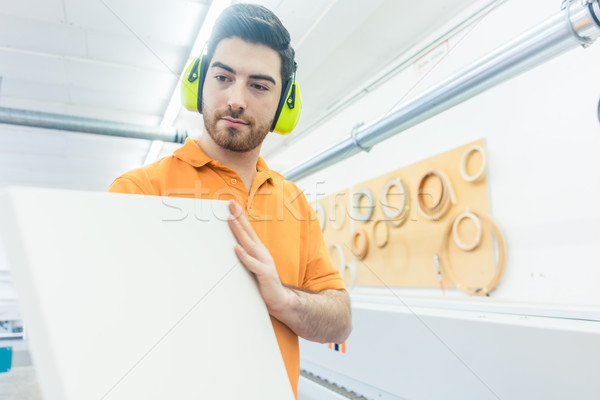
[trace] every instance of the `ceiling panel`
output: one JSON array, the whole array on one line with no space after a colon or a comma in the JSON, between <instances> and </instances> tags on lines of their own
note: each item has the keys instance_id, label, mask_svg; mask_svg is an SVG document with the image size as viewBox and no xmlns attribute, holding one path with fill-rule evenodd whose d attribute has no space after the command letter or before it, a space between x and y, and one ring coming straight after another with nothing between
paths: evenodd
<instances>
[{"instance_id":1,"label":"ceiling panel","mask_svg":"<svg viewBox=\"0 0 600 400\"><path fill-rule=\"evenodd\" d=\"M131 34L127 26L134 17L128 12L126 16L120 9L120 14L115 12L114 8L118 1L96 0L63 0L65 5L67 17L66 23L70 25L83 28L87 30L94 30L106 33L125 35ZM125 6L133 3L130 1L125 1Z\"/></svg>"},{"instance_id":2,"label":"ceiling panel","mask_svg":"<svg viewBox=\"0 0 600 400\"><path fill-rule=\"evenodd\" d=\"M112 92L102 92L82 89L78 87L74 87L69 90L69 98L72 103L84 106L101 108L109 108L126 112L143 113L148 113L157 115L161 115L167 106L169 98L159 98L156 94L153 96L139 95L134 92L130 92L116 97ZM107 107L107 101L110 101L110 107Z\"/></svg>"},{"instance_id":3,"label":"ceiling panel","mask_svg":"<svg viewBox=\"0 0 600 400\"><path fill-rule=\"evenodd\" d=\"M63 85L56 85L44 83L32 82L27 80L9 79L3 82L2 88L0 94L3 97L21 98L25 99L30 98L36 98L43 101L60 102L65 103L69 101L69 89Z\"/></svg>"},{"instance_id":4,"label":"ceiling panel","mask_svg":"<svg viewBox=\"0 0 600 400\"><path fill-rule=\"evenodd\" d=\"M55 57L43 57L30 53L25 53L15 52L11 50L0 49L0 75L5 80L4 83L10 79L28 80L33 82L37 82L64 85L68 84L68 79L63 59Z\"/></svg>"},{"instance_id":5,"label":"ceiling panel","mask_svg":"<svg viewBox=\"0 0 600 400\"><path fill-rule=\"evenodd\" d=\"M189 45L193 41L206 12L206 5L196 2L177 0L130 0L126 1L118 0L64 0L66 5L68 20L69 24L101 32L128 35L132 35L142 41L149 39L182 45Z\"/></svg>"},{"instance_id":6,"label":"ceiling panel","mask_svg":"<svg viewBox=\"0 0 600 400\"><path fill-rule=\"evenodd\" d=\"M302 2L286 1L280 1L276 8L271 8L278 16L290 34L292 39L292 44L297 51L297 42L308 33L313 25L331 4L336 4L337 0L307 0Z\"/></svg>"},{"instance_id":7,"label":"ceiling panel","mask_svg":"<svg viewBox=\"0 0 600 400\"><path fill-rule=\"evenodd\" d=\"M55 23L64 22L65 16L62 0L21 0L17 1L11 0L0 0L0 10L2 14Z\"/></svg>"},{"instance_id":8,"label":"ceiling panel","mask_svg":"<svg viewBox=\"0 0 600 400\"><path fill-rule=\"evenodd\" d=\"M39 100L29 98L0 96L0 107L4 107L11 108L28 110L46 112L63 114L66 113L67 107L67 103L55 101Z\"/></svg>"},{"instance_id":9,"label":"ceiling panel","mask_svg":"<svg viewBox=\"0 0 600 400\"><path fill-rule=\"evenodd\" d=\"M301 65L303 77L310 76L323 61L331 59L334 51L345 43L349 42L350 46L355 52L350 54L357 66L363 62L364 53L370 50L357 45L348 35L364 26L365 22L373 12L375 12L384 0L375 0L367 2L363 0L336 1L333 6L313 29L296 50L299 64L299 72ZM371 38L379 28L378 26L369 26L370 34ZM341 60L335 60L342 65L346 63L348 56ZM339 70L334 72L339 76L341 71ZM344 68L348 71L353 68Z\"/></svg>"},{"instance_id":10,"label":"ceiling panel","mask_svg":"<svg viewBox=\"0 0 600 400\"><path fill-rule=\"evenodd\" d=\"M181 64L185 61L189 47L150 40L143 43L132 35L124 36L113 34L106 34L94 31L89 31L87 35L87 54L90 59L99 60L134 67L141 69L154 70L179 74L181 68Z\"/></svg>"},{"instance_id":11,"label":"ceiling panel","mask_svg":"<svg viewBox=\"0 0 600 400\"><path fill-rule=\"evenodd\" d=\"M168 72L162 72L143 70L136 70L89 62L66 60L65 65L68 76L68 82L69 86L93 90L106 93L116 97L123 93L128 93L143 96L157 96L157 93L165 93L170 91L177 81L177 77Z\"/></svg>"},{"instance_id":12,"label":"ceiling panel","mask_svg":"<svg viewBox=\"0 0 600 400\"><path fill-rule=\"evenodd\" d=\"M50 54L57 56L66 55L82 57L86 55L86 35L83 29L59 23L54 23L39 21L33 19L0 14L0 46L12 48L18 50L23 50L39 52Z\"/></svg>"}]
</instances>

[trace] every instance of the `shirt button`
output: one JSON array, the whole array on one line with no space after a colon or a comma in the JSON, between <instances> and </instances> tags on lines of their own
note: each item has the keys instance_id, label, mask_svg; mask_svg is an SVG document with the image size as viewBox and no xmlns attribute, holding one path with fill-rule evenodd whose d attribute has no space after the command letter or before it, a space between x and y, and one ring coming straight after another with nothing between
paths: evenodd
<instances>
[{"instance_id":1,"label":"shirt button","mask_svg":"<svg viewBox=\"0 0 600 400\"><path fill-rule=\"evenodd\" d=\"M233 178L235 179L231 179L231 183L232 185L236 185L237 183L237 179Z\"/></svg>"}]
</instances>

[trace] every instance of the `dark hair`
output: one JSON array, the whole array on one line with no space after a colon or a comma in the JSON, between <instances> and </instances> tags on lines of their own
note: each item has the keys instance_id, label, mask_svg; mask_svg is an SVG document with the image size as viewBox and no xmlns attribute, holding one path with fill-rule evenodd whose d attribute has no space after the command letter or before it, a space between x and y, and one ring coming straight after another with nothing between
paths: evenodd
<instances>
[{"instance_id":1,"label":"dark hair","mask_svg":"<svg viewBox=\"0 0 600 400\"><path fill-rule=\"evenodd\" d=\"M264 44L279 53L281 60L281 71L283 90L286 82L295 73L294 51L290 43L290 35L279 19L273 12L262 6L250 4L234 4L223 11L216 21L210 38L207 44L207 57L211 60L217 46L222 39L238 37L248 42Z\"/></svg>"}]
</instances>

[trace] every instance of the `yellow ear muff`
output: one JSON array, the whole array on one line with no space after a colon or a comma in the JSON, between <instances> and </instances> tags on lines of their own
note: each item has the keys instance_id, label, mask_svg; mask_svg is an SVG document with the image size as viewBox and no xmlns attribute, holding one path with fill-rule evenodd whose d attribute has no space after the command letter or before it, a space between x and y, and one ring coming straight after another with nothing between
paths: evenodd
<instances>
[{"instance_id":1,"label":"yellow ear muff","mask_svg":"<svg viewBox=\"0 0 600 400\"><path fill-rule=\"evenodd\" d=\"M299 120L301 111L302 103L301 95L299 86L296 80L290 77L286 85L286 90L283 91L278 108L275 115L272 131L282 134L288 134L293 131Z\"/></svg>"},{"instance_id":2,"label":"yellow ear muff","mask_svg":"<svg viewBox=\"0 0 600 400\"><path fill-rule=\"evenodd\" d=\"M182 104L187 110L202 113L202 91L206 75L208 64L202 62L203 57L200 56L194 59L187 68L183 76L181 84L181 98Z\"/></svg>"}]
</instances>

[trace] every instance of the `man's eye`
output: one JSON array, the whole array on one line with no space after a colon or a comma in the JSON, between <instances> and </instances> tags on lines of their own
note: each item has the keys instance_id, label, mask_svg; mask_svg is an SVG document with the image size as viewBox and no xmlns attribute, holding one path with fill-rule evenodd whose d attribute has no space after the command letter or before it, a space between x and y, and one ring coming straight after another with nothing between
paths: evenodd
<instances>
[{"instance_id":1,"label":"man's eye","mask_svg":"<svg viewBox=\"0 0 600 400\"><path fill-rule=\"evenodd\" d=\"M265 91L270 89L268 87L261 84L253 84L252 86L256 89L260 90L261 91Z\"/></svg>"},{"instance_id":2,"label":"man's eye","mask_svg":"<svg viewBox=\"0 0 600 400\"><path fill-rule=\"evenodd\" d=\"M227 81L227 77L223 75L218 75L214 77L219 81L223 82Z\"/></svg>"}]
</instances>

